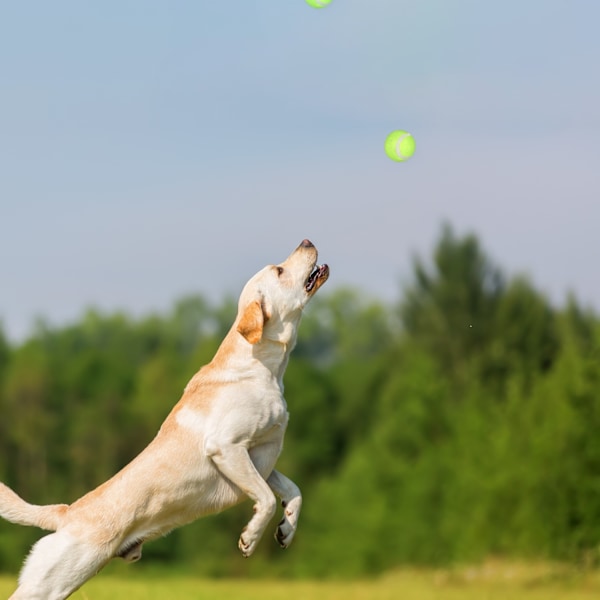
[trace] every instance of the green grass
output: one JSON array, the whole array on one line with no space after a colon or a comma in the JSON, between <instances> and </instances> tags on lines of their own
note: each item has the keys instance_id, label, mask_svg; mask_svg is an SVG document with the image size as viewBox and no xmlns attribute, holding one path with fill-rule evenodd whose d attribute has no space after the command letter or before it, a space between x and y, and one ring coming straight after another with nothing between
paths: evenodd
<instances>
[{"instance_id":1,"label":"green grass","mask_svg":"<svg viewBox=\"0 0 600 600\"><path fill-rule=\"evenodd\" d=\"M571 568L548 565L528 565L498 562L490 562L478 567L448 570L401 570L373 580L319 581L255 580L215 580L173 575L160 576L152 575L144 577L136 572L129 577L107 573L100 574L71 597L75 600L263 600L295 599L303 600L454 600L596 600L600 595L600 575L593 572L579 572ZM6 598L15 587L15 578L0 576L0 598Z\"/></svg>"}]
</instances>

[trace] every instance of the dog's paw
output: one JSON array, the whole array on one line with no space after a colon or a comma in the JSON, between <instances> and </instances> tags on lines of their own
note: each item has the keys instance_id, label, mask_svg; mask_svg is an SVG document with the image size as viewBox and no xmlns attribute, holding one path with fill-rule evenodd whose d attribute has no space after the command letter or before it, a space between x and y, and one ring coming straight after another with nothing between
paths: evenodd
<instances>
[{"instance_id":1,"label":"dog's paw","mask_svg":"<svg viewBox=\"0 0 600 600\"><path fill-rule=\"evenodd\" d=\"M256 548L257 540L252 541L247 535L246 530L244 530L241 535L238 541L238 546L244 558L248 558L252 554Z\"/></svg>"},{"instance_id":2,"label":"dog's paw","mask_svg":"<svg viewBox=\"0 0 600 600\"><path fill-rule=\"evenodd\" d=\"M142 550L143 540L121 551L117 556L118 556L127 562L134 562L140 560L142 556Z\"/></svg>"},{"instance_id":3,"label":"dog's paw","mask_svg":"<svg viewBox=\"0 0 600 600\"><path fill-rule=\"evenodd\" d=\"M284 513L284 517L278 525L274 536L279 545L284 549L288 547L293 539L296 531L295 520L295 514L291 511L286 510ZM290 522L294 520L294 523Z\"/></svg>"}]
</instances>

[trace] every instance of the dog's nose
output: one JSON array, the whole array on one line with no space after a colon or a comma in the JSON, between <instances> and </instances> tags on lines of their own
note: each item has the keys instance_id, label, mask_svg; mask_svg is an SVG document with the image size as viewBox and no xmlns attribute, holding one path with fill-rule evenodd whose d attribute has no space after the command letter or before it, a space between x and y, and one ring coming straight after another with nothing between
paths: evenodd
<instances>
[{"instance_id":1,"label":"dog's nose","mask_svg":"<svg viewBox=\"0 0 600 600\"><path fill-rule=\"evenodd\" d=\"M304 239L301 243L301 246L307 248L309 248L314 247L313 243L309 240L308 239Z\"/></svg>"}]
</instances>

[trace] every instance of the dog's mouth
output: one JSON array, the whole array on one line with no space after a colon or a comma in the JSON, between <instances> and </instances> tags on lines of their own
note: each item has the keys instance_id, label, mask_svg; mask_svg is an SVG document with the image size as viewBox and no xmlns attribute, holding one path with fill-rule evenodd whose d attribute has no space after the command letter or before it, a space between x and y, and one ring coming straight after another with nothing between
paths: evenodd
<instances>
[{"instance_id":1,"label":"dog's mouth","mask_svg":"<svg viewBox=\"0 0 600 600\"><path fill-rule=\"evenodd\" d=\"M308 278L305 284L305 289L307 293L315 292L327 279L329 275L329 268L327 264L321 265L315 265Z\"/></svg>"}]
</instances>

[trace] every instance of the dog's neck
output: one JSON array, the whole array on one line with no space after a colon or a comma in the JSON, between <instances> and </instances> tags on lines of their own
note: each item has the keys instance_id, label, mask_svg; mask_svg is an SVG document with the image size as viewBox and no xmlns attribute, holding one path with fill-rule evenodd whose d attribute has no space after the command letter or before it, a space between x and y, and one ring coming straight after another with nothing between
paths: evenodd
<instances>
[{"instance_id":1,"label":"dog's neck","mask_svg":"<svg viewBox=\"0 0 600 600\"><path fill-rule=\"evenodd\" d=\"M204 366L192 379L187 387L191 389L207 376L210 380L214 374L218 372L218 379L222 381L225 374L232 368L237 374L258 375L262 370L263 376L266 369L277 382L283 391L283 376L292 350L296 342L295 337L285 342L270 339L266 336L253 345L245 341L240 343L241 334L233 326L224 339L211 362Z\"/></svg>"},{"instance_id":2,"label":"dog's neck","mask_svg":"<svg viewBox=\"0 0 600 600\"><path fill-rule=\"evenodd\" d=\"M296 343L295 339L285 342L267 339L263 339L252 347L252 356L267 368L278 381L281 388L283 388L283 384L282 379L288 363L289 357Z\"/></svg>"}]
</instances>

